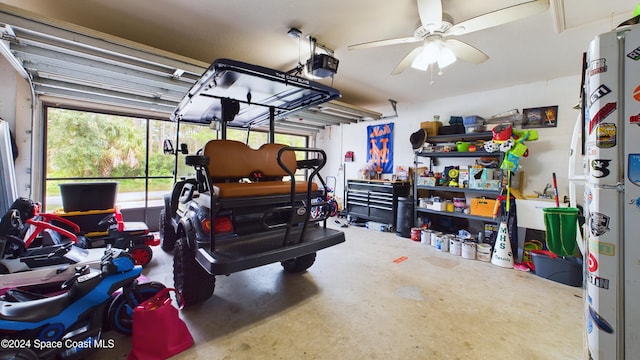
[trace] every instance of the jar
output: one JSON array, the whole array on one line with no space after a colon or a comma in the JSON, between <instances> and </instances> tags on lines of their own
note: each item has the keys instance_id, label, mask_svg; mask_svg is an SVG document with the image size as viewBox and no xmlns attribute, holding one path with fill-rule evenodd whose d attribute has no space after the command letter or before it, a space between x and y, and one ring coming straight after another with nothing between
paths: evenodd
<instances>
[{"instance_id":1,"label":"jar","mask_svg":"<svg viewBox=\"0 0 640 360\"><path fill-rule=\"evenodd\" d=\"M451 201L447 200L446 202L445 200L446 207L446 211L449 212L454 212L454 205Z\"/></svg>"}]
</instances>

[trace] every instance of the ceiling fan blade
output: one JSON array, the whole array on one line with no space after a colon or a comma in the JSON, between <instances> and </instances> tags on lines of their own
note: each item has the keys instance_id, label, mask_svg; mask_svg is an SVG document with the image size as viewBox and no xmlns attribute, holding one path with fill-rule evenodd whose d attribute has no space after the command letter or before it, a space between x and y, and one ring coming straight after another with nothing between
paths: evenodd
<instances>
[{"instance_id":1,"label":"ceiling fan blade","mask_svg":"<svg viewBox=\"0 0 640 360\"><path fill-rule=\"evenodd\" d=\"M350 50L367 48L385 46L398 44L409 43L417 42L422 40L412 36L410 37L396 38L369 42L351 45L348 46L349 51Z\"/></svg>"},{"instance_id":2,"label":"ceiling fan blade","mask_svg":"<svg viewBox=\"0 0 640 360\"><path fill-rule=\"evenodd\" d=\"M530 1L522 4L516 5L475 17L455 25L448 31L453 35L460 35L469 33L500 25L538 14L546 11L549 7L549 0L538 0L536 1Z\"/></svg>"},{"instance_id":3,"label":"ceiling fan blade","mask_svg":"<svg viewBox=\"0 0 640 360\"><path fill-rule=\"evenodd\" d=\"M441 0L417 0L418 11L422 25L428 29L429 24L439 25L442 21L442 5Z\"/></svg>"},{"instance_id":4,"label":"ceiling fan blade","mask_svg":"<svg viewBox=\"0 0 640 360\"><path fill-rule=\"evenodd\" d=\"M419 46L408 53L394 69L391 73L392 75L396 75L402 73L405 69L409 67L417 56L422 52L423 46Z\"/></svg>"},{"instance_id":5,"label":"ceiling fan blade","mask_svg":"<svg viewBox=\"0 0 640 360\"><path fill-rule=\"evenodd\" d=\"M479 64L489 59L487 55L478 49L464 42L454 39L449 38L444 40L443 39L443 44L450 49L451 49L457 58L473 63Z\"/></svg>"}]
</instances>

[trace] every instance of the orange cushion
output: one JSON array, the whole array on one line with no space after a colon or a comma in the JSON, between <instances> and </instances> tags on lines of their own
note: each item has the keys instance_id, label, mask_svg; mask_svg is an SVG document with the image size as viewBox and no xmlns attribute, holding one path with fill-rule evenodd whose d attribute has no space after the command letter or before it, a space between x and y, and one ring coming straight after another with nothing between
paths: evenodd
<instances>
[{"instance_id":1,"label":"orange cushion","mask_svg":"<svg viewBox=\"0 0 640 360\"><path fill-rule=\"evenodd\" d=\"M291 190L291 184L287 181L264 181L248 183L236 182L240 178L247 178L252 172L261 172L263 176L280 178L288 176L287 172L281 167L277 160L279 150L286 146L282 144L265 144L255 151L242 142L231 140L210 140L204 148L204 155L209 158L208 170L211 177L218 180L231 178L231 182L217 182L213 184L219 188L219 198L226 198L277 195L289 194ZM294 151L286 151L281 155L281 160L290 170L295 172L297 162ZM295 193L307 193L307 182L296 181ZM318 191L318 185L312 182L312 191Z\"/></svg>"},{"instance_id":2,"label":"orange cushion","mask_svg":"<svg viewBox=\"0 0 640 360\"><path fill-rule=\"evenodd\" d=\"M290 194L291 188L290 182L286 181L262 181L264 182L244 183L237 182L233 183L215 183L213 184L219 188L219 198L230 198L243 197L258 196L277 195ZM295 189L296 193L306 193L307 189L307 183L298 181ZM317 191L318 187L316 183L312 183L312 191Z\"/></svg>"},{"instance_id":3,"label":"orange cushion","mask_svg":"<svg viewBox=\"0 0 640 360\"><path fill-rule=\"evenodd\" d=\"M288 176L287 172L278 164L277 157L278 151L286 145L279 144L265 144L256 150L252 149L243 143L235 140L211 140L205 145L204 153L209 159L208 169L211 177L216 178L239 178L248 177L252 172L259 171L265 176L269 177ZM297 160L293 151L287 151L282 154L281 159L288 168L295 172Z\"/></svg>"}]
</instances>

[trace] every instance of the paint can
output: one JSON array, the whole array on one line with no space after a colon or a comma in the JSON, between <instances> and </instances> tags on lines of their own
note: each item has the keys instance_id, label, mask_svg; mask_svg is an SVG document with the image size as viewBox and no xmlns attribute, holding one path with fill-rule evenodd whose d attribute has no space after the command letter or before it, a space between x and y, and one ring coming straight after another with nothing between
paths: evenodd
<instances>
[{"instance_id":1,"label":"paint can","mask_svg":"<svg viewBox=\"0 0 640 360\"><path fill-rule=\"evenodd\" d=\"M421 229L419 228L412 228L411 231L411 237L410 235L411 240L416 241L420 241L421 233Z\"/></svg>"},{"instance_id":2,"label":"paint can","mask_svg":"<svg viewBox=\"0 0 640 360\"><path fill-rule=\"evenodd\" d=\"M475 242L471 241L466 241L462 243L462 245L461 254L463 258L468 259L476 259L476 249L477 245Z\"/></svg>"},{"instance_id":3,"label":"paint can","mask_svg":"<svg viewBox=\"0 0 640 360\"><path fill-rule=\"evenodd\" d=\"M449 253L453 255L460 256L461 254L461 241L455 238L450 238L449 241Z\"/></svg>"},{"instance_id":4,"label":"paint can","mask_svg":"<svg viewBox=\"0 0 640 360\"><path fill-rule=\"evenodd\" d=\"M421 236L421 243L423 244L430 245L431 243L432 231L427 229L422 229Z\"/></svg>"},{"instance_id":5,"label":"paint can","mask_svg":"<svg viewBox=\"0 0 640 360\"><path fill-rule=\"evenodd\" d=\"M439 237L443 235L442 232L440 232L434 231L431 236L431 246L436 247L437 247L437 242Z\"/></svg>"},{"instance_id":6,"label":"paint can","mask_svg":"<svg viewBox=\"0 0 640 360\"><path fill-rule=\"evenodd\" d=\"M479 243L481 244L477 244L477 248L476 250L477 254L476 259L482 261L489 262L491 259L491 245L486 243Z\"/></svg>"},{"instance_id":7,"label":"paint can","mask_svg":"<svg viewBox=\"0 0 640 360\"><path fill-rule=\"evenodd\" d=\"M444 252L448 252L449 246L449 237L446 235L442 235L437 238L436 246L436 250L439 251Z\"/></svg>"}]
</instances>

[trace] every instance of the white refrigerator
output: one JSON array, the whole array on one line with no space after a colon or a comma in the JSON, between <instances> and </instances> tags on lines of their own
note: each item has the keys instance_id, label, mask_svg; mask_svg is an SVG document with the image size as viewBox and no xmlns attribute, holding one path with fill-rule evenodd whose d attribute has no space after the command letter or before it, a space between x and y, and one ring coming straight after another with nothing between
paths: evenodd
<instances>
[{"instance_id":1,"label":"white refrigerator","mask_svg":"<svg viewBox=\"0 0 640 360\"><path fill-rule=\"evenodd\" d=\"M614 31L597 36L590 44L586 57L586 66L583 97L584 117L584 206L586 218L584 251L585 261L585 327L587 358L606 360L615 359L640 359L640 24L618 28Z\"/></svg>"}]
</instances>

